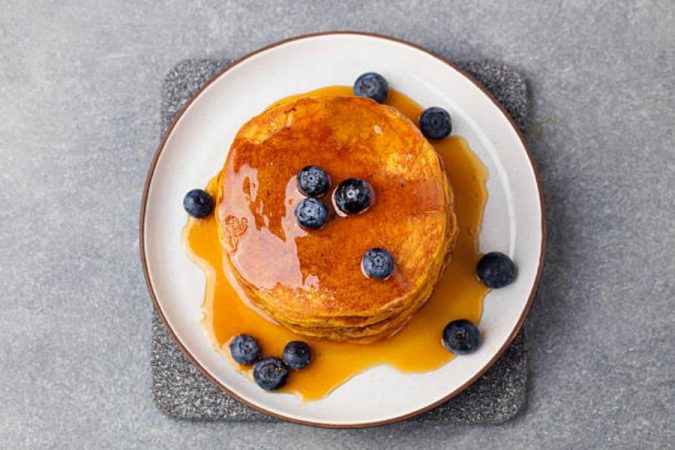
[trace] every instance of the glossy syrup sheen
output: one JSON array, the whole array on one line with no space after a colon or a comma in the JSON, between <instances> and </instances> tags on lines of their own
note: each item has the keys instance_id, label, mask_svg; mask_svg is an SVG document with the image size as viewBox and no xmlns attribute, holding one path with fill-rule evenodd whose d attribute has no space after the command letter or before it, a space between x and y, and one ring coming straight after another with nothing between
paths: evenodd
<instances>
[{"instance_id":1,"label":"glossy syrup sheen","mask_svg":"<svg viewBox=\"0 0 675 450\"><path fill-rule=\"evenodd\" d=\"M206 273L206 288L202 308L204 313L203 326L213 345L220 353L234 364L229 354L228 342L236 335L246 333L255 336L261 345L264 355L281 355L284 345L291 340L303 340L309 343L313 352L313 360L309 367L292 373L287 384L281 391L297 393L306 400L321 398L364 369L380 364L388 364L404 372L423 372L437 369L454 357L441 344L441 333L447 322L458 319L467 319L478 324L482 310L482 301L488 289L476 280L475 267L481 255L478 251L478 237L487 195L485 186L487 171L462 138L454 136L431 143L441 156L455 193L455 210L459 230L451 261L446 268L428 302L399 333L390 338L369 344L355 344L318 341L296 335L265 317L252 307L228 270L223 271L223 257L214 216L200 220L190 219L184 231L184 242L187 251ZM391 90L386 103L396 108L417 124L422 108L402 93ZM353 95L350 87L335 86L317 90L297 97ZM206 187L213 196L217 189L217 177ZM238 367L250 377L250 368Z\"/></svg>"}]
</instances>

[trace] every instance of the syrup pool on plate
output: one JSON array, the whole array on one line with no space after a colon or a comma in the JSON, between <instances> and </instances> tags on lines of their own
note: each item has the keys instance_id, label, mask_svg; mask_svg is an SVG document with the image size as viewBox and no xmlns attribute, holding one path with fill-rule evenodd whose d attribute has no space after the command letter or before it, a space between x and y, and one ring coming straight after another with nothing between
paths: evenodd
<instances>
[{"instance_id":1,"label":"syrup pool on plate","mask_svg":"<svg viewBox=\"0 0 675 450\"><path fill-rule=\"evenodd\" d=\"M403 372L424 372L440 368L454 357L441 344L442 331L448 322L459 319L467 319L476 324L480 321L483 299L489 289L477 280L475 270L481 255L478 250L478 240L487 193L486 189L487 171L462 137L452 136L439 141L430 141L441 157L454 190L455 212L458 224L458 234L451 261L445 269L428 302L414 316L406 326L393 337L369 344L338 343L310 339L293 333L275 323L252 307L228 270L223 271L224 263L214 214L205 219L190 218L184 230L184 244L187 252L206 274L206 286L202 308L204 314L203 327L215 349L250 377L251 368L237 365L230 357L228 342L239 334L251 334L257 339L262 349L262 354L280 356L286 343L292 340L302 340L309 344L313 353L312 364L299 371L291 371L288 382L280 391L296 393L306 400L322 398L354 376L370 367L382 364L388 364ZM404 94L391 89L385 104L395 107L417 125L422 108ZM291 97L353 96L351 87L334 86ZM206 189L214 198L217 187L217 177L210 181Z\"/></svg>"}]
</instances>

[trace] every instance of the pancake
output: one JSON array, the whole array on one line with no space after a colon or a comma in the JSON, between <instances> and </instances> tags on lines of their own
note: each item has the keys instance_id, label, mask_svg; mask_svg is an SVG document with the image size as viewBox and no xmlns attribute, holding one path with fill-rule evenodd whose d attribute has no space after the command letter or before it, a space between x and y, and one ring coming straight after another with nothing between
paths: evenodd
<instances>
[{"instance_id":1,"label":"pancake","mask_svg":"<svg viewBox=\"0 0 675 450\"><path fill-rule=\"evenodd\" d=\"M233 276L254 306L279 323L300 335L334 341L368 343L395 334L428 299L450 255L457 232L451 189L439 156L413 123L395 109L361 97L293 98L276 103L242 127L235 138L219 178L216 199L219 237ZM321 230L306 230L299 226L294 215L295 207L304 197L297 189L296 174L307 165L321 166L331 177L331 190L323 199L333 215ZM332 190L342 181L349 178L362 178L372 186L375 196L372 206L362 214L339 217L331 201ZM397 267L387 280L368 279L361 271L361 260L366 251L374 247L386 248L394 258Z\"/></svg>"}]
</instances>

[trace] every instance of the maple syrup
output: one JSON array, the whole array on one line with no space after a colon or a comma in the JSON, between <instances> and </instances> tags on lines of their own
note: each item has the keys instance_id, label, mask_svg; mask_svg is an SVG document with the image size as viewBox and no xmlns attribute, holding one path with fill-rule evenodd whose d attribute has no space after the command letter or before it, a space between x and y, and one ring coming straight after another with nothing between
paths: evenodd
<instances>
[{"instance_id":1,"label":"maple syrup","mask_svg":"<svg viewBox=\"0 0 675 450\"><path fill-rule=\"evenodd\" d=\"M484 207L487 197L486 185L487 170L461 137L453 136L440 141L430 141L442 158L446 172L454 189L455 212L458 223L458 234L451 261L444 271L429 300L402 330L392 337L370 344L341 343L315 340L294 334L268 318L252 307L230 272L224 258L217 232L217 224L214 216L199 220L190 218L184 230L184 243L186 251L205 273L206 287L202 309L204 313L203 326L214 348L243 372L251 376L251 368L236 365L229 353L229 341L241 333L251 334L258 340L264 355L281 356L283 348L289 340L303 340L309 344L313 353L312 363L305 369L291 372L287 385L279 392L294 392L307 401L325 396L355 375L374 365L388 364L403 372L423 372L437 369L454 357L441 344L442 330L449 321L463 318L478 324L481 316L483 299L489 290L476 279L475 268L481 256L478 250L478 240ZM402 93L391 89L385 103L396 108L417 125L422 108ZM289 98L353 95L351 87L333 86ZM217 177L208 184L206 190L215 197Z\"/></svg>"}]
</instances>

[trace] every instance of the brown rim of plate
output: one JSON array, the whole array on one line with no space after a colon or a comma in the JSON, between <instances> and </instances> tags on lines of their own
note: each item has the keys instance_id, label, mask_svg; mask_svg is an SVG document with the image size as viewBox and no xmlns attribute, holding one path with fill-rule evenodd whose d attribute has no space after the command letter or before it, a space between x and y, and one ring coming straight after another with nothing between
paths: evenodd
<instances>
[{"instance_id":1,"label":"brown rim of plate","mask_svg":"<svg viewBox=\"0 0 675 450\"><path fill-rule=\"evenodd\" d=\"M141 204L139 236L140 242L140 256L147 287L153 303L166 329L183 354L205 377L218 386L229 395L253 409L278 419L311 426L327 428L342 428L349 429L381 426L403 421L428 411L436 407L461 393L481 377L499 358L509 346L521 328L530 310L542 276L547 243L547 235L546 214L540 178L528 147L522 134L509 114L490 92L468 73L453 63L420 46L401 39L375 33L351 31L328 31L301 35L278 41L252 52L223 68L198 90L174 117L171 125L163 137L155 152L146 177ZM329 35L358 35L392 41L421 51L443 62L463 75L474 84L497 106L516 133L526 151L537 184L542 220L541 224L542 238L539 263L536 276L526 305L516 325L503 345L486 365L468 381L448 395L424 407L404 415L379 421L353 424L337 424L314 422L285 416L251 403L237 395L220 382L204 367L196 360L178 338L170 327L155 294L149 275L145 249L145 218L149 189L159 157L167 141L178 121L196 98L213 82L230 69L260 53L293 41Z\"/></svg>"}]
</instances>

